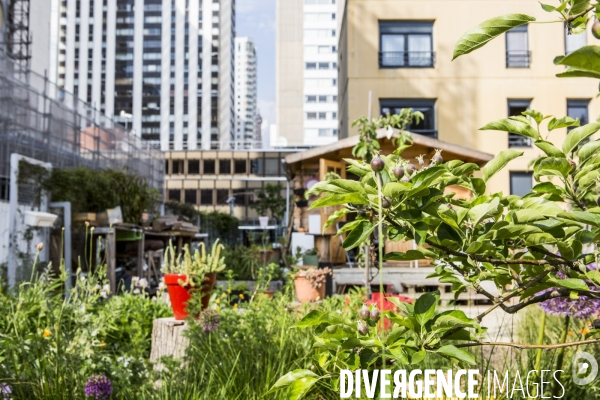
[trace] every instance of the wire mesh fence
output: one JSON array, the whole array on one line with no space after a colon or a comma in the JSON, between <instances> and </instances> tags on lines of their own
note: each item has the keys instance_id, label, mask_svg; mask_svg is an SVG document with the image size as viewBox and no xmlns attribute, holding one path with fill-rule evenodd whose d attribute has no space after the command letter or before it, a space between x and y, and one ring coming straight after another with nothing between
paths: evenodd
<instances>
[{"instance_id":1,"label":"wire mesh fence","mask_svg":"<svg viewBox=\"0 0 600 400\"><path fill-rule=\"evenodd\" d=\"M162 152L138 137L132 135L123 127L76 97L50 82L46 77L24 70L0 51L0 200L9 200L10 154L16 153L45 162L51 163L54 167L70 167L85 166L93 169L110 168L127 168L145 180L149 185L162 191L164 175L164 160Z\"/></svg>"}]
</instances>

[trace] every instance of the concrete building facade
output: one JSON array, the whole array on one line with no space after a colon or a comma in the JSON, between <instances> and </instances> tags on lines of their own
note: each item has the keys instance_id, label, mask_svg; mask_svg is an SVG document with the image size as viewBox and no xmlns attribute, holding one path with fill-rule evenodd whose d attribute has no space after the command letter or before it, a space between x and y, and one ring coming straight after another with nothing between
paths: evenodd
<instances>
[{"instance_id":1,"label":"concrete building facade","mask_svg":"<svg viewBox=\"0 0 600 400\"><path fill-rule=\"evenodd\" d=\"M236 146L240 146L240 148L260 148L256 122L258 114L257 107L257 57L256 48L252 39L248 37L235 37L235 44L235 136Z\"/></svg>"},{"instance_id":2,"label":"concrete building facade","mask_svg":"<svg viewBox=\"0 0 600 400\"><path fill-rule=\"evenodd\" d=\"M277 57L276 76L277 84L276 114L279 143L289 146L322 145L334 142L338 139L337 91L338 82L337 78L338 6L335 0L277 0Z\"/></svg>"},{"instance_id":3,"label":"concrete building facade","mask_svg":"<svg viewBox=\"0 0 600 400\"><path fill-rule=\"evenodd\" d=\"M51 56L48 76L66 91L76 93L79 99L90 104L100 112L132 128L138 136L152 141L163 150L208 149L226 146L232 141L234 119L233 106L233 63L235 27L235 0L47 0L51 6L50 15L56 15L58 23L55 30L50 31Z\"/></svg>"},{"instance_id":4,"label":"concrete building facade","mask_svg":"<svg viewBox=\"0 0 600 400\"><path fill-rule=\"evenodd\" d=\"M577 36L568 36L562 24L530 24L510 31L469 55L451 61L454 45L467 29L495 16L518 12L546 21L549 17L535 1L503 0L490 0L483 2L464 0L348 0L340 5L339 74L338 97L340 139L359 133L351 127L352 121L369 113L369 92L372 91L372 112L374 116L410 107L424 113L425 120L408 128L412 132L493 154L508 148L523 151L525 156L509 163L508 172L496 175L490 183L489 190L523 194L531 190L532 176L527 164L542 152L518 136L496 131L478 131L488 122L519 114L528 108L559 117L567 115L579 119L584 123L595 120L600 114L600 103L597 99L597 81L590 79L561 79L554 76L565 68L553 65L553 59L595 40L589 31ZM552 132L548 139L561 144L567 132L566 128Z\"/></svg>"}]
</instances>

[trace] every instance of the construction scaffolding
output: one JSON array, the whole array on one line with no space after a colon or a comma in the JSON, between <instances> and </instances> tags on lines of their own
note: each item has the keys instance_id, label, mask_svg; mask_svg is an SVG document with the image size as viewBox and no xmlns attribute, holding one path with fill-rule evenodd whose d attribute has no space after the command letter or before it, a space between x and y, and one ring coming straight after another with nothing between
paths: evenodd
<instances>
[{"instance_id":1,"label":"construction scaffolding","mask_svg":"<svg viewBox=\"0 0 600 400\"><path fill-rule=\"evenodd\" d=\"M5 54L0 51L0 200L9 200L10 154L15 153L51 164L55 168L85 166L93 169L114 168L127 168L145 180L149 185L163 192L164 160L162 152L141 139L130 134L126 129L87 104L50 82L47 78L28 71Z\"/></svg>"},{"instance_id":2,"label":"construction scaffolding","mask_svg":"<svg viewBox=\"0 0 600 400\"><path fill-rule=\"evenodd\" d=\"M30 57L30 51L29 19L30 7L30 0L8 0L7 5L8 9L7 47L8 55L17 63L22 67L27 68Z\"/></svg>"}]
</instances>

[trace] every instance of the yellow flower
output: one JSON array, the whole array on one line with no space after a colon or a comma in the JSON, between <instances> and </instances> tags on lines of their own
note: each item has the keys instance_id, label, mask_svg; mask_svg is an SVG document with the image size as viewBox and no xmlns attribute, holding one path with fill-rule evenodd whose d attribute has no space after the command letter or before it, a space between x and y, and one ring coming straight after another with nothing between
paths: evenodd
<instances>
[{"instance_id":1,"label":"yellow flower","mask_svg":"<svg viewBox=\"0 0 600 400\"><path fill-rule=\"evenodd\" d=\"M222 297L226 297L226 293L224 291L221 296Z\"/></svg>"},{"instance_id":2,"label":"yellow flower","mask_svg":"<svg viewBox=\"0 0 600 400\"><path fill-rule=\"evenodd\" d=\"M46 338L50 336L51 336L52 333L51 332L49 329L45 329L43 333L43 337Z\"/></svg>"},{"instance_id":3,"label":"yellow flower","mask_svg":"<svg viewBox=\"0 0 600 400\"><path fill-rule=\"evenodd\" d=\"M219 304L221 300L219 298L218 300L217 298L216 303Z\"/></svg>"},{"instance_id":4,"label":"yellow flower","mask_svg":"<svg viewBox=\"0 0 600 400\"><path fill-rule=\"evenodd\" d=\"M217 307L217 311L220 311L220 307Z\"/></svg>"},{"instance_id":5,"label":"yellow flower","mask_svg":"<svg viewBox=\"0 0 600 400\"><path fill-rule=\"evenodd\" d=\"M227 293L231 294L231 289L229 289L228 288Z\"/></svg>"},{"instance_id":6,"label":"yellow flower","mask_svg":"<svg viewBox=\"0 0 600 400\"><path fill-rule=\"evenodd\" d=\"M584 327L581 332L582 335L585 335L589 333L591 331L586 327Z\"/></svg>"},{"instance_id":7,"label":"yellow flower","mask_svg":"<svg viewBox=\"0 0 600 400\"><path fill-rule=\"evenodd\" d=\"M573 331L568 331L568 335L573 335Z\"/></svg>"},{"instance_id":8,"label":"yellow flower","mask_svg":"<svg viewBox=\"0 0 600 400\"><path fill-rule=\"evenodd\" d=\"M239 294L239 298L243 300L244 299L244 295L243 294Z\"/></svg>"},{"instance_id":9,"label":"yellow flower","mask_svg":"<svg viewBox=\"0 0 600 400\"><path fill-rule=\"evenodd\" d=\"M233 308L235 311L238 307L238 304L236 304L238 303L234 304Z\"/></svg>"}]
</instances>

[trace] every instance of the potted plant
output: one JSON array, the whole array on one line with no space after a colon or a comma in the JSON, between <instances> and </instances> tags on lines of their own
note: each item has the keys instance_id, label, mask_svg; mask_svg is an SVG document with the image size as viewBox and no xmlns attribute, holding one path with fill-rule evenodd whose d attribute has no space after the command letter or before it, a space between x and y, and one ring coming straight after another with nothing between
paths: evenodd
<instances>
[{"instance_id":1,"label":"potted plant","mask_svg":"<svg viewBox=\"0 0 600 400\"><path fill-rule=\"evenodd\" d=\"M172 243L165 252L165 261L163 266L164 280L167 287L175 319L180 320L185 319L188 314L186 307L189 300L193 292L199 293L201 297L202 307L203 310L207 308L211 293L216 280L216 274L225 269L224 257L220 257L221 250L223 249L223 245L217 240L213 245L210 253L207 253L204 242L200 244L201 250L196 250L192 256L189 246L185 246L182 254L176 256Z\"/></svg>"},{"instance_id":2,"label":"potted plant","mask_svg":"<svg viewBox=\"0 0 600 400\"><path fill-rule=\"evenodd\" d=\"M325 295L325 284L327 275L333 276L332 271L330 268L319 269L315 267L311 267L307 268L300 268L293 276L297 299L298 301L303 303L308 302L313 302L319 300L323 300Z\"/></svg>"},{"instance_id":3,"label":"potted plant","mask_svg":"<svg viewBox=\"0 0 600 400\"><path fill-rule=\"evenodd\" d=\"M315 247L315 248L308 250L304 253L302 257L303 265L306 266L311 266L318 267L319 257L318 249Z\"/></svg>"}]
</instances>

